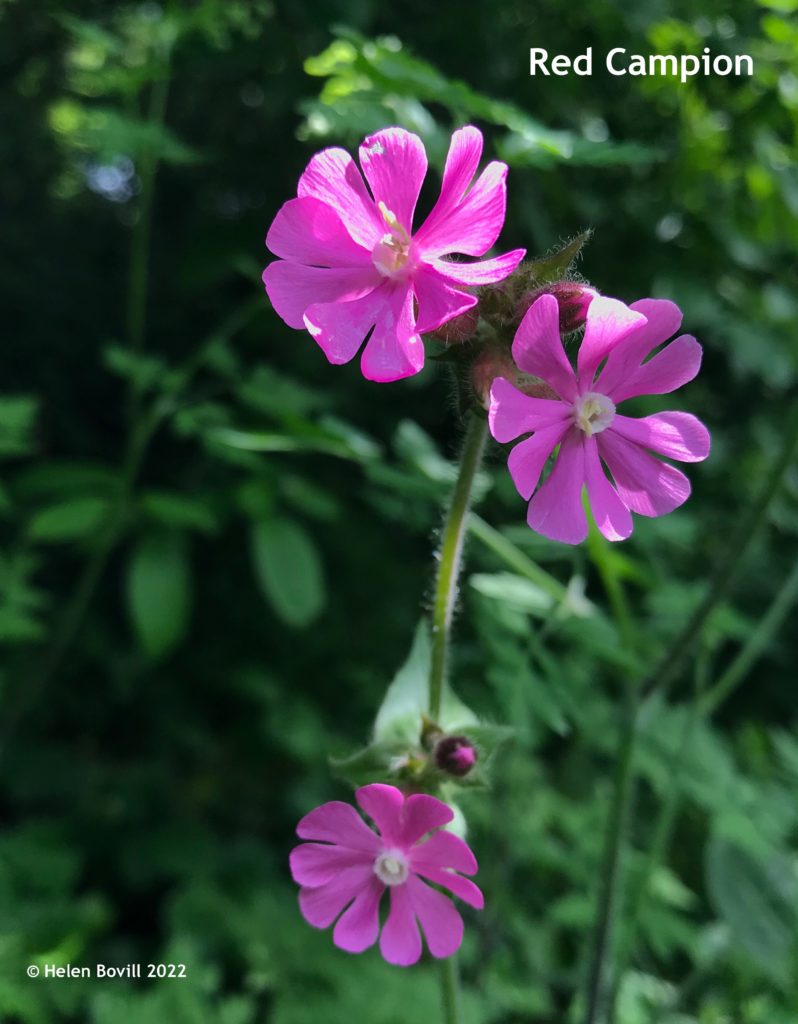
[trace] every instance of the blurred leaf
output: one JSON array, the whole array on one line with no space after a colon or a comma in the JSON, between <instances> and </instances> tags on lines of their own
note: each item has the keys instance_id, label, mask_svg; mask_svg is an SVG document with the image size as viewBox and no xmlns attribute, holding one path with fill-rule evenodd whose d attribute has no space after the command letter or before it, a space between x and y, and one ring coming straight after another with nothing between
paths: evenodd
<instances>
[{"instance_id":1,"label":"blurred leaf","mask_svg":"<svg viewBox=\"0 0 798 1024\"><path fill-rule=\"evenodd\" d=\"M27 535L30 540L42 543L59 543L77 540L93 535L102 527L107 520L111 503L107 499L98 497L87 497L70 499L44 508L34 514L28 524Z\"/></svg>"},{"instance_id":2,"label":"blurred leaf","mask_svg":"<svg viewBox=\"0 0 798 1024\"><path fill-rule=\"evenodd\" d=\"M179 532L163 530L146 534L132 550L127 569L126 590L128 611L137 637L144 652L155 660L161 659L175 649L183 639L187 631L192 601L191 576L186 538Z\"/></svg>"},{"instance_id":3,"label":"blurred leaf","mask_svg":"<svg viewBox=\"0 0 798 1024\"><path fill-rule=\"evenodd\" d=\"M125 113L115 108L97 105L85 105L73 99L61 99L52 105L49 112L50 126L65 145L77 151L95 156L98 160L110 162L123 155L137 161L147 158L156 158L167 163L178 164L196 163L202 159L199 152L181 141L170 129L161 124Z\"/></svg>"},{"instance_id":4,"label":"blurred leaf","mask_svg":"<svg viewBox=\"0 0 798 1024\"><path fill-rule=\"evenodd\" d=\"M26 466L17 473L14 480L14 491L17 496L30 500L75 493L85 496L87 493L96 496L111 494L119 488L119 471L113 467L86 460L37 460L35 464Z\"/></svg>"},{"instance_id":5,"label":"blurred leaf","mask_svg":"<svg viewBox=\"0 0 798 1024\"><path fill-rule=\"evenodd\" d=\"M507 572L491 574L482 573L472 575L469 580L470 586L487 598L504 602L527 613L540 617L546 617L554 605L554 599L536 584L520 576Z\"/></svg>"},{"instance_id":6,"label":"blurred leaf","mask_svg":"<svg viewBox=\"0 0 798 1024\"><path fill-rule=\"evenodd\" d=\"M0 397L0 459L27 455L32 450L32 440L31 435L38 412L39 400L31 396Z\"/></svg>"},{"instance_id":7,"label":"blurred leaf","mask_svg":"<svg viewBox=\"0 0 798 1024\"><path fill-rule=\"evenodd\" d=\"M438 162L444 155L445 137L423 104L440 104L460 123L472 119L508 129L508 134L496 144L500 157L512 164L544 167L563 162L590 164L624 164L650 161L656 155L652 149L638 144L591 141L572 132L551 130L513 104L485 97L461 81L449 79L430 64L410 55L395 36L366 39L350 28L338 28L339 39L318 56L307 59L304 70L310 75L328 78L318 102L303 104L306 119L302 131L303 137L324 138L345 133L351 143L387 124L398 122L427 136Z\"/></svg>"},{"instance_id":8,"label":"blurred leaf","mask_svg":"<svg viewBox=\"0 0 798 1024\"><path fill-rule=\"evenodd\" d=\"M24 552L10 554L0 553L0 643L22 643L36 639L42 635L44 628L39 614L46 603L46 595L33 584L32 579L39 563L30 555Z\"/></svg>"},{"instance_id":9,"label":"blurred leaf","mask_svg":"<svg viewBox=\"0 0 798 1024\"><path fill-rule=\"evenodd\" d=\"M728 923L734 941L764 974L783 984L790 976L795 955L798 932L798 880L792 860L774 850L767 859L754 858L750 853L724 839L713 836L706 850L706 869L709 894L716 912Z\"/></svg>"},{"instance_id":10,"label":"blurred leaf","mask_svg":"<svg viewBox=\"0 0 798 1024\"><path fill-rule=\"evenodd\" d=\"M175 491L151 490L143 493L139 500L140 507L145 516L164 526L182 529L193 529L206 534L214 533L218 526L217 518L207 501L201 498L188 496Z\"/></svg>"},{"instance_id":11,"label":"blurred leaf","mask_svg":"<svg viewBox=\"0 0 798 1024\"><path fill-rule=\"evenodd\" d=\"M262 593L279 617L287 624L296 628L307 628L323 613L327 598L322 565L318 549L312 537L299 523L289 519L271 518L254 523L251 534L252 553L256 574Z\"/></svg>"}]
</instances>

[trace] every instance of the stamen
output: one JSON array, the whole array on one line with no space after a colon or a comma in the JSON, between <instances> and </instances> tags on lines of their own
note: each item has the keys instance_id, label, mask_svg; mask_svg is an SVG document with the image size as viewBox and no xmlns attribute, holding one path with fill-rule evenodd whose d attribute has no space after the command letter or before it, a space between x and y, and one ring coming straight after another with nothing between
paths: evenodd
<instances>
[{"instance_id":1,"label":"stamen","mask_svg":"<svg viewBox=\"0 0 798 1024\"><path fill-rule=\"evenodd\" d=\"M386 849L381 852L375 860L373 867L375 875L387 886L394 886L402 884L406 881L409 873L409 867L405 854L397 849Z\"/></svg>"},{"instance_id":2,"label":"stamen","mask_svg":"<svg viewBox=\"0 0 798 1024\"><path fill-rule=\"evenodd\" d=\"M575 424L589 437L606 429L611 423L615 415L616 406L608 396L593 392L588 392L578 398L574 405L574 416Z\"/></svg>"},{"instance_id":3,"label":"stamen","mask_svg":"<svg viewBox=\"0 0 798 1024\"><path fill-rule=\"evenodd\" d=\"M396 215L389 209L383 201L379 201L378 207L387 225L393 228L398 223Z\"/></svg>"}]
</instances>

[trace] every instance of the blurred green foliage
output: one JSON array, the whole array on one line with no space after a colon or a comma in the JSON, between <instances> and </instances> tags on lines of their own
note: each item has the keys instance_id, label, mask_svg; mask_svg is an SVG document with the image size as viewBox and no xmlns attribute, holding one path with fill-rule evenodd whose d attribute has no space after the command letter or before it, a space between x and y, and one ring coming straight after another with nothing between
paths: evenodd
<instances>
[{"instance_id":1,"label":"blurred green foliage","mask_svg":"<svg viewBox=\"0 0 798 1024\"><path fill-rule=\"evenodd\" d=\"M674 297L706 350L703 375L673 401L711 425L713 457L692 472L693 500L670 518L642 521L623 547L564 549L531 534L497 448L480 478L457 629L454 689L487 722L513 724L514 743L496 755L492 793L460 793L488 907L467 920L464 1019L475 1024L577 1021L623 691L657 659L701 597L704 581L777 451L798 374L798 167L798 32L792 0L616 3L381 4L375 0L205 0L159 3L0 3L4 333L0 407L0 805L0 1017L5 1022L294 1024L436 1020L439 998L431 965L405 972L337 951L299 918L286 861L296 820L314 804L348 794L327 767L367 741L386 687L406 658L430 583L431 555L461 425L448 397L445 365L391 388L365 383L354 366L331 369L308 337L285 328L259 290L265 230L314 148L397 122L421 133L439 170L451 127L474 120L511 169L505 243L542 254L589 225L596 230L579 268L601 290L629 301L646 294ZM798 477L793 466L744 565L733 597L714 611L692 667L670 695L646 707L637 762L640 781L617 950L625 965L617 1000L618 1024L793 1024L798 1014L796 640L792 630ZM529 78L529 45L569 54L626 45L631 52L751 52L757 73L750 79ZM186 981L28 980L26 964L185 962ZM624 580L635 633L625 648L601 580ZM739 652L756 648L727 701L705 702Z\"/></svg>"}]
</instances>

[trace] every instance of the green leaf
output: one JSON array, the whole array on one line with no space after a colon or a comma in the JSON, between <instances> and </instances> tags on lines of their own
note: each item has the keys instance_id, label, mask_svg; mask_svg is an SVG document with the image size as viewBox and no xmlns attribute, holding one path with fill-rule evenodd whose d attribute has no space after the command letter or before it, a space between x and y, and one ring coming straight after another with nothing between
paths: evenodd
<instances>
[{"instance_id":1,"label":"green leaf","mask_svg":"<svg viewBox=\"0 0 798 1024\"><path fill-rule=\"evenodd\" d=\"M215 514L203 499L182 494L178 492L163 490L152 490L143 494L139 502L141 511L151 519L164 526L185 529L193 529L206 534L215 532L218 525Z\"/></svg>"},{"instance_id":2,"label":"green leaf","mask_svg":"<svg viewBox=\"0 0 798 1024\"><path fill-rule=\"evenodd\" d=\"M27 535L30 540L46 543L59 543L81 539L94 534L107 520L110 503L107 499L98 497L87 497L67 500L44 508L35 513L28 524Z\"/></svg>"},{"instance_id":3,"label":"green leaf","mask_svg":"<svg viewBox=\"0 0 798 1024\"><path fill-rule=\"evenodd\" d=\"M260 521L253 526L251 535L252 555L258 581L262 592L278 616L287 624L296 628L305 628L314 622L323 611L326 603L326 590L321 559L316 545L311 535L297 522L282 518L271 518Z\"/></svg>"},{"instance_id":4,"label":"green leaf","mask_svg":"<svg viewBox=\"0 0 798 1024\"><path fill-rule=\"evenodd\" d=\"M31 435L38 410L39 400L31 396L0 397L0 458L6 458L26 455L31 451L32 445Z\"/></svg>"},{"instance_id":5,"label":"green leaf","mask_svg":"<svg viewBox=\"0 0 798 1024\"><path fill-rule=\"evenodd\" d=\"M336 776L356 787L376 782L384 782L397 784L397 777L400 773L395 770L395 758L401 758L407 753L404 745L400 743L374 743L348 756L342 757L329 757L330 768Z\"/></svg>"},{"instance_id":6,"label":"green leaf","mask_svg":"<svg viewBox=\"0 0 798 1024\"><path fill-rule=\"evenodd\" d=\"M515 165L549 167L562 163L606 165L647 162L658 156L653 149L634 143L595 142L570 131L551 129L514 104L490 98L470 88L465 82L448 78L432 65L410 54L395 36L367 39L350 28L339 28L338 38L322 53L305 61L305 71L310 75L327 78L318 101L302 104L306 119L300 133L305 138L345 137L353 142L389 123L400 124L423 135L433 159L440 163L446 151L447 133L433 118L430 107L443 106L456 122L478 121L507 129L507 134L496 143L499 157Z\"/></svg>"},{"instance_id":7,"label":"green leaf","mask_svg":"<svg viewBox=\"0 0 798 1024\"><path fill-rule=\"evenodd\" d=\"M422 620L417 627L409 656L397 673L387 691L374 723L374 741L379 742L393 742L415 744L419 743L424 717L429 711L429 677L431 658L431 648L427 620ZM478 723L478 719L470 709L457 698L450 688L446 686L443 697L441 715L437 724L446 732L457 732Z\"/></svg>"},{"instance_id":8,"label":"green leaf","mask_svg":"<svg viewBox=\"0 0 798 1024\"><path fill-rule=\"evenodd\" d=\"M572 239L547 255L524 264L524 273L529 275L534 283L540 285L562 280L572 268L583 248L592 236L592 230L586 230L577 235Z\"/></svg>"},{"instance_id":9,"label":"green leaf","mask_svg":"<svg viewBox=\"0 0 798 1024\"><path fill-rule=\"evenodd\" d=\"M536 584L525 578L512 573L503 572L492 574L473 574L468 582L477 592L490 599L500 601L537 617L547 617L555 603L552 597Z\"/></svg>"},{"instance_id":10,"label":"green leaf","mask_svg":"<svg viewBox=\"0 0 798 1024\"><path fill-rule=\"evenodd\" d=\"M130 618L142 649L154 660L161 659L174 650L186 634L190 616L192 594L191 589L191 574L185 535L172 531L157 531L144 536L132 551L127 573L127 601Z\"/></svg>"},{"instance_id":11,"label":"green leaf","mask_svg":"<svg viewBox=\"0 0 798 1024\"><path fill-rule=\"evenodd\" d=\"M50 125L64 144L80 153L88 153L102 160L112 160L122 155L129 155L137 159L156 158L172 164L191 164L202 160L201 153L181 141L168 127L154 121L128 114L111 106L85 105L70 99L60 99L51 105L48 113Z\"/></svg>"},{"instance_id":12,"label":"green leaf","mask_svg":"<svg viewBox=\"0 0 798 1024\"><path fill-rule=\"evenodd\" d=\"M19 552L7 555L0 550L0 643L22 643L38 638L45 630L40 618L40 612L47 602L45 594L34 586L33 577L38 567L38 561L25 552Z\"/></svg>"},{"instance_id":13,"label":"green leaf","mask_svg":"<svg viewBox=\"0 0 798 1024\"><path fill-rule=\"evenodd\" d=\"M773 849L767 857L759 858L721 837L713 836L706 851L706 870L709 895L716 912L729 926L734 943L768 976L777 982L786 983L790 976L798 932L798 884L792 859Z\"/></svg>"}]
</instances>

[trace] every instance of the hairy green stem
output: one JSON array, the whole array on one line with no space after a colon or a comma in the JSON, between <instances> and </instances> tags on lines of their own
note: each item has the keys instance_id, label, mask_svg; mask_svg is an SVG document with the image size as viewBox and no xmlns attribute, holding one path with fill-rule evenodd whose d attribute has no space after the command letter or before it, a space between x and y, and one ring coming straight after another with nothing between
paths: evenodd
<instances>
[{"instance_id":1,"label":"hairy green stem","mask_svg":"<svg viewBox=\"0 0 798 1024\"><path fill-rule=\"evenodd\" d=\"M429 716L436 722L440 715L446 676L451 627L457 596L457 587L464 541L475 478L482 460L487 434L487 421L484 416L470 413L459 465L459 470L444 528L438 559L438 567L431 614L431 663L429 681Z\"/></svg>"},{"instance_id":2,"label":"hairy green stem","mask_svg":"<svg viewBox=\"0 0 798 1024\"><path fill-rule=\"evenodd\" d=\"M481 463L487 438L487 421L485 417L472 412L469 418L460 457L458 473L444 527L438 558L438 565L431 616L431 660L429 682L429 718L436 723L440 716L446 677L451 628L456 600L465 533L467 529L475 479ZM459 975L456 957L451 956L440 963L440 981L444 1024L459 1024Z\"/></svg>"}]
</instances>

